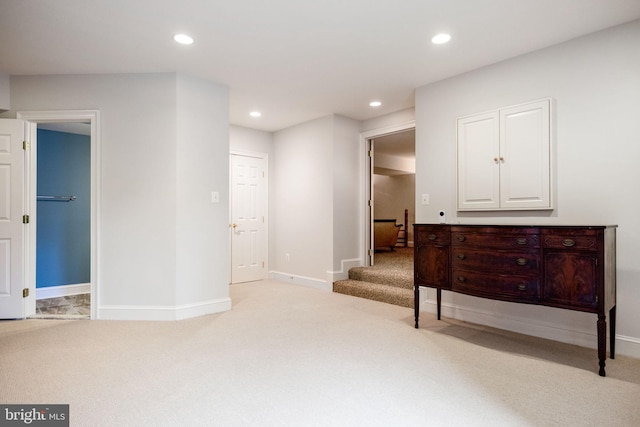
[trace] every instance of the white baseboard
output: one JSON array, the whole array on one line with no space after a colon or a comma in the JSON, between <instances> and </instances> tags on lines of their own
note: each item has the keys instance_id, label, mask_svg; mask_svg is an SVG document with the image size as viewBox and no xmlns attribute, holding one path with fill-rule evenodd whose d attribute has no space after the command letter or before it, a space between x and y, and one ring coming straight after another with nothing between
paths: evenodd
<instances>
[{"instance_id":1,"label":"white baseboard","mask_svg":"<svg viewBox=\"0 0 640 427\"><path fill-rule=\"evenodd\" d=\"M91 293L91 283L85 283L83 284L78 284L55 286L40 288L36 288L36 300L51 298L68 296L89 293Z\"/></svg>"},{"instance_id":2,"label":"white baseboard","mask_svg":"<svg viewBox=\"0 0 640 427\"><path fill-rule=\"evenodd\" d=\"M544 315L539 319L521 318L496 312L478 309L473 307L450 304L443 301L441 305L442 316L458 320L537 337L593 349L597 348L596 316L593 314L593 330L581 329L574 324L568 326L545 321ZM640 358L640 339L635 337L629 337L616 334L616 354ZM425 289L421 287L420 311L435 314L437 310L436 300L425 299ZM562 310L547 307L538 306L542 310ZM578 315L589 315L584 312Z\"/></svg>"},{"instance_id":3,"label":"white baseboard","mask_svg":"<svg viewBox=\"0 0 640 427\"><path fill-rule=\"evenodd\" d=\"M169 321L180 320L227 311L231 309L231 298L223 298L221 299L208 301L199 303L187 304L179 306L104 306L98 307L98 319L105 320L135 320L158 321Z\"/></svg>"},{"instance_id":4,"label":"white baseboard","mask_svg":"<svg viewBox=\"0 0 640 427\"><path fill-rule=\"evenodd\" d=\"M344 280L348 279L349 271L351 268L363 266L364 264L362 259L358 258L350 259L341 260L341 270L337 271L327 271L327 282L332 284L338 280Z\"/></svg>"},{"instance_id":5,"label":"white baseboard","mask_svg":"<svg viewBox=\"0 0 640 427\"><path fill-rule=\"evenodd\" d=\"M616 354L628 356L640 359L640 338L630 337L616 334Z\"/></svg>"},{"instance_id":6,"label":"white baseboard","mask_svg":"<svg viewBox=\"0 0 640 427\"><path fill-rule=\"evenodd\" d=\"M296 275L288 273L275 271L269 271L269 278L280 281L294 284L313 288L323 290L332 291L332 282L329 282L318 279L301 276Z\"/></svg>"}]
</instances>

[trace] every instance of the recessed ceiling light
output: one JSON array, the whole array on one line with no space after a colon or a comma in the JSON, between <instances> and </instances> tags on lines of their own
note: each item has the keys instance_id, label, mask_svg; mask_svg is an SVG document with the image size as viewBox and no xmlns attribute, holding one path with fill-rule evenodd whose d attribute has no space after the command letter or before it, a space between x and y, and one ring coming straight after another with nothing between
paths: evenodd
<instances>
[{"instance_id":1,"label":"recessed ceiling light","mask_svg":"<svg viewBox=\"0 0 640 427\"><path fill-rule=\"evenodd\" d=\"M383 104L379 101L372 101L368 104L372 107L378 107L382 105Z\"/></svg>"},{"instance_id":2,"label":"recessed ceiling light","mask_svg":"<svg viewBox=\"0 0 640 427\"><path fill-rule=\"evenodd\" d=\"M451 36L448 34L442 33L436 35L431 39L432 43L437 44L442 44L446 43L451 40Z\"/></svg>"},{"instance_id":3,"label":"recessed ceiling light","mask_svg":"<svg viewBox=\"0 0 640 427\"><path fill-rule=\"evenodd\" d=\"M186 45L189 45L194 43L194 39L191 37L185 34L177 34L172 38L178 43Z\"/></svg>"},{"instance_id":4,"label":"recessed ceiling light","mask_svg":"<svg viewBox=\"0 0 640 427\"><path fill-rule=\"evenodd\" d=\"M258 111L253 111L249 113L250 116L255 118L260 117L261 117L261 113Z\"/></svg>"}]
</instances>

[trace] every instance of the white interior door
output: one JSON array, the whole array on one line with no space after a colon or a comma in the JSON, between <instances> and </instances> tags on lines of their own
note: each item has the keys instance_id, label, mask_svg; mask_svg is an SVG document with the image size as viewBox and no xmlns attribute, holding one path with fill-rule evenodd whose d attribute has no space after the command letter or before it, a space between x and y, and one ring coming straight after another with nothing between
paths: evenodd
<instances>
[{"instance_id":1,"label":"white interior door","mask_svg":"<svg viewBox=\"0 0 640 427\"><path fill-rule=\"evenodd\" d=\"M24 202L25 194L24 170L25 166L25 152L23 148L25 125L24 120L0 119L0 318L5 319L24 318L23 292L24 284L24 239L25 227L22 215L26 214Z\"/></svg>"},{"instance_id":2,"label":"white interior door","mask_svg":"<svg viewBox=\"0 0 640 427\"><path fill-rule=\"evenodd\" d=\"M231 283L238 283L266 279L267 232L266 211L267 192L266 179L266 159L259 157L231 154L231 258L232 264Z\"/></svg>"}]
</instances>

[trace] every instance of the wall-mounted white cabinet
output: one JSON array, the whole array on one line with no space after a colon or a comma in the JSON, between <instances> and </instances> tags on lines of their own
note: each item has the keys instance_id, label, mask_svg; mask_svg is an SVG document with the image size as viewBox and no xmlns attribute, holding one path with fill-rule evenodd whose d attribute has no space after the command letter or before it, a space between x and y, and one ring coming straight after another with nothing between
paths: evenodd
<instances>
[{"instance_id":1,"label":"wall-mounted white cabinet","mask_svg":"<svg viewBox=\"0 0 640 427\"><path fill-rule=\"evenodd\" d=\"M457 121L457 146L458 210L463 211L498 210L539 210L552 208L551 181L551 142L550 121L551 107L549 99L538 101L460 118Z\"/></svg>"}]
</instances>

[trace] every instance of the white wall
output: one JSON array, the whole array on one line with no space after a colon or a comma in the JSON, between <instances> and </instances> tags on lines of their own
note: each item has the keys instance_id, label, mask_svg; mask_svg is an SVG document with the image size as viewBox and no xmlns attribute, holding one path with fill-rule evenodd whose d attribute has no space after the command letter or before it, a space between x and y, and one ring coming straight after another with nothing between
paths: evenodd
<instances>
[{"instance_id":1,"label":"white wall","mask_svg":"<svg viewBox=\"0 0 640 427\"><path fill-rule=\"evenodd\" d=\"M348 278L348 268L355 265L361 265L361 246L365 238L362 232L359 192L362 186L362 177L359 167L360 148L359 139L360 122L340 116L334 116L333 159L333 264L327 279L332 284L334 280Z\"/></svg>"},{"instance_id":2,"label":"white wall","mask_svg":"<svg viewBox=\"0 0 640 427\"><path fill-rule=\"evenodd\" d=\"M194 304L210 301L213 305L229 297L228 291L230 258L228 246L229 225L229 172L228 87L179 74L177 78L177 206L177 264L176 281L177 305ZM211 203L212 191L218 192L220 203Z\"/></svg>"},{"instance_id":3,"label":"white wall","mask_svg":"<svg viewBox=\"0 0 640 427\"><path fill-rule=\"evenodd\" d=\"M274 133L274 168L271 172L270 217L271 228L270 235L270 267L274 272L283 273L288 277L299 280L310 279L320 286L325 284L326 271L330 269L332 264L333 230L333 191L332 160L333 116L328 116L301 124Z\"/></svg>"},{"instance_id":4,"label":"white wall","mask_svg":"<svg viewBox=\"0 0 640 427\"><path fill-rule=\"evenodd\" d=\"M232 151L238 151L260 153L271 154L273 146L273 134L269 132L252 129L239 126L232 125L229 127L230 149Z\"/></svg>"},{"instance_id":5,"label":"white wall","mask_svg":"<svg viewBox=\"0 0 640 427\"><path fill-rule=\"evenodd\" d=\"M331 115L276 132L273 141L274 165L271 175L270 204L270 258L271 276L276 278L323 289L330 289L335 275L346 274L350 262L360 263L360 237L358 201L360 184L358 162L358 146L359 122L339 116Z\"/></svg>"},{"instance_id":6,"label":"white wall","mask_svg":"<svg viewBox=\"0 0 640 427\"><path fill-rule=\"evenodd\" d=\"M399 125L415 120L415 107L406 109L376 117L372 119L366 120L361 122L361 132L370 131L387 127Z\"/></svg>"},{"instance_id":7,"label":"white wall","mask_svg":"<svg viewBox=\"0 0 640 427\"><path fill-rule=\"evenodd\" d=\"M618 224L617 256L618 302L617 340L619 353L640 356L640 295L637 291L640 280L640 267L635 258L640 251L640 202L633 187L640 181L640 168L636 165L640 156L638 106L640 91L640 21L600 32L420 88L416 91L416 194L430 193L431 205L416 207L416 222L437 222L437 210L446 209L448 222L479 223ZM551 96L555 101L555 175L556 209L551 213L456 213L456 117ZM563 310L484 300L445 292L442 300L449 306L449 313L463 318L595 347L595 316ZM434 294L427 293L432 304Z\"/></svg>"},{"instance_id":8,"label":"white wall","mask_svg":"<svg viewBox=\"0 0 640 427\"><path fill-rule=\"evenodd\" d=\"M228 269L217 268L228 258L227 238L214 250L211 245L193 237L193 231L185 223L185 209L193 211L198 226L213 239L220 238L220 227L227 227L228 208L203 203L210 200L210 190L219 189L224 194L228 189L228 97L225 89L216 85L180 78L174 73L144 74L39 76L11 76L12 111L98 109L101 113L102 128L99 287L101 305L98 309L98 316L104 318L169 319L227 309L229 305L228 294ZM185 269L189 267L181 256L190 250L194 257L212 264L214 268L199 266L196 283L191 283ZM199 119L195 125L189 119L189 102L195 102L202 111L193 113ZM184 166L192 160L189 150L205 155L199 160L195 160L188 172ZM196 180L204 178L192 191L186 188ZM189 147L183 146L191 136L195 138Z\"/></svg>"},{"instance_id":9,"label":"white wall","mask_svg":"<svg viewBox=\"0 0 640 427\"><path fill-rule=\"evenodd\" d=\"M5 111L10 109L10 77L8 74L0 73L0 111Z\"/></svg>"}]
</instances>

